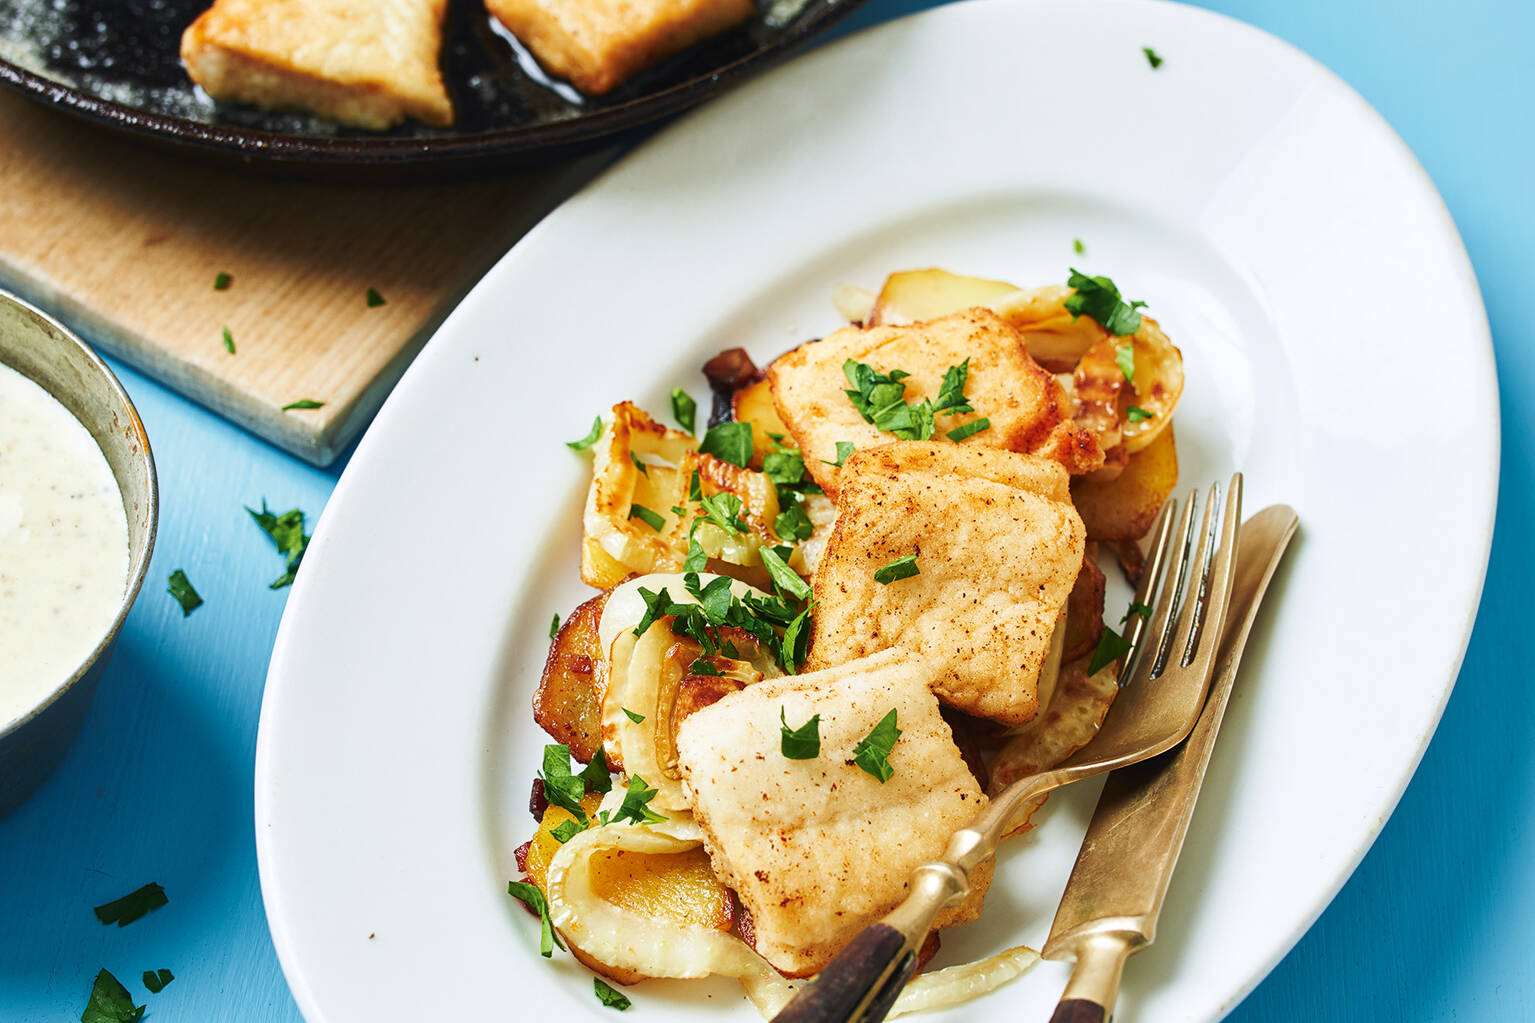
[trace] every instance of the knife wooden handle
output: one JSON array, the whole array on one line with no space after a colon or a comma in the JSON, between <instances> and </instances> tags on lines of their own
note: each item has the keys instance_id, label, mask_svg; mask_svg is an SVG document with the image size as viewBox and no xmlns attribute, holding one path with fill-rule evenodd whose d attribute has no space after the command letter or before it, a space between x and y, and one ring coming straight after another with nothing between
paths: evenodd
<instances>
[{"instance_id":1,"label":"knife wooden handle","mask_svg":"<svg viewBox=\"0 0 1535 1023\"><path fill-rule=\"evenodd\" d=\"M905 934L887 924L875 923L862 931L819 973L814 983L801 990L789 1004L774 1017L773 1023L876 1023L884 1018L915 969L915 954L908 948Z\"/></svg>"},{"instance_id":2,"label":"knife wooden handle","mask_svg":"<svg viewBox=\"0 0 1535 1023\"><path fill-rule=\"evenodd\" d=\"M1060 1000L1049 1023L1105 1023L1108 1017L1108 1013L1105 1007L1087 999L1073 998Z\"/></svg>"}]
</instances>

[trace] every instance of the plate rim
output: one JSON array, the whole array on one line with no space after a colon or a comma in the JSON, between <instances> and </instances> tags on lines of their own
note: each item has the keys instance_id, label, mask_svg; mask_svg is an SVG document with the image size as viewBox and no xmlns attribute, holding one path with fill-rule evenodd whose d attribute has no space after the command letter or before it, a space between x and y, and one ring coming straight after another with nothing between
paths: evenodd
<instances>
[{"instance_id":1,"label":"plate rim","mask_svg":"<svg viewBox=\"0 0 1535 1023\"><path fill-rule=\"evenodd\" d=\"M1498 403L1499 385L1490 328L1479 283L1457 226L1436 186L1408 145L1375 107L1335 72L1285 39L1224 13L1172 0L1149 4L1137 2L1135 6L1177 8L1262 37L1323 74L1337 91L1353 99L1364 116L1373 120L1401 151L1402 165L1413 169L1442 224L1436 243L1443 242L1469 289L1469 308L1480 315L1464 325L1475 350L1460 354L1477 364L1477 376L1490 399L1480 411L1487 444L1478 454L1485 463L1485 473L1476 478L1486 483L1481 521L1467 532L1475 536L1481 553L1475 572L1474 597L1464 614L1457 634L1458 654L1437 693L1432 716L1419 738L1413 756L1395 771L1392 787L1367 833L1361 835L1352 855L1302 921L1276 947L1264 967L1235 987L1212 1020L1232 1011L1292 949L1347 884L1393 814L1433 738L1463 666L1488 571L1500 483L1501 411ZM268 857L262 826L267 792L261 781L270 766L265 698L257 746L256 807L258 857L265 906L280 962L295 997L308 1021L325 1019L306 986L298 982L298 965L278 937L282 925L274 918L273 899L267 895ZM1008 0L955 0L868 28L835 44L839 46L869 37L903 22L943 16L944 12L964 8L1009 6ZM280 685L281 663L293 638L286 610L275 644L267 680L268 686ZM364 449L372 456L371 426L325 510L337 507L355 465L366 464ZM559 221L560 210L556 210L506 253L497 265L512 259ZM666 141L681 125L674 125L633 151L631 159ZM395 392L406 391L419 366L429 365L429 344ZM589 183L587 189L600 188L610 175L622 172L622 160ZM390 417L393 395L374 423ZM438 335L451 333L452 318L439 328ZM1105 6L1126 5L1124 0L1103 0ZM460 305L469 305L476 293L472 291Z\"/></svg>"}]
</instances>

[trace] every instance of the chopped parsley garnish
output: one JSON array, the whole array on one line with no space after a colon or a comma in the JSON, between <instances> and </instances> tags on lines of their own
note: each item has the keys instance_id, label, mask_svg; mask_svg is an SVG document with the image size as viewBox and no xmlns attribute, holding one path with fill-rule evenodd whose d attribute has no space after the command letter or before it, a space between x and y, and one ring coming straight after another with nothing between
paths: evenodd
<instances>
[{"instance_id":1,"label":"chopped parsley garnish","mask_svg":"<svg viewBox=\"0 0 1535 1023\"><path fill-rule=\"evenodd\" d=\"M230 329L226 326L222 328L222 340L227 352L232 355L236 353L236 346Z\"/></svg>"},{"instance_id":2,"label":"chopped parsley garnish","mask_svg":"<svg viewBox=\"0 0 1535 1023\"><path fill-rule=\"evenodd\" d=\"M916 563L917 553L912 553L897 559L887 564L876 571L874 575L875 581L883 585L887 585L898 580L919 575L920 571Z\"/></svg>"},{"instance_id":3,"label":"chopped parsley garnish","mask_svg":"<svg viewBox=\"0 0 1535 1023\"><path fill-rule=\"evenodd\" d=\"M96 976L88 1002L80 1018L83 1023L131 1023L142 1018L146 1006L135 1006L128 991L109 971L102 969Z\"/></svg>"},{"instance_id":4,"label":"chopped parsley garnish","mask_svg":"<svg viewBox=\"0 0 1535 1023\"><path fill-rule=\"evenodd\" d=\"M947 437L956 443L976 434L987 430L992 426L988 417L982 417L947 432Z\"/></svg>"},{"instance_id":5,"label":"chopped parsley garnish","mask_svg":"<svg viewBox=\"0 0 1535 1023\"><path fill-rule=\"evenodd\" d=\"M1080 255L1085 253L1085 246L1080 238L1073 238L1073 249L1074 253Z\"/></svg>"},{"instance_id":6,"label":"chopped parsley garnish","mask_svg":"<svg viewBox=\"0 0 1535 1023\"><path fill-rule=\"evenodd\" d=\"M587 791L586 779L571 774L569 746L561 744L547 744L544 749L542 771L537 775L543 781L543 793L549 804L562 807L583 823L588 819L580 801Z\"/></svg>"},{"instance_id":7,"label":"chopped parsley garnish","mask_svg":"<svg viewBox=\"0 0 1535 1023\"><path fill-rule=\"evenodd\" d=\"M771 452L764 457L763 473L778 486L792 486L801 482L805 474L805 467L801 454L797 451L786 450Z\"/></svg>"},{"instance_id":8,"label":"chopped parsley garnish","mask_svg":"<svg viewBox=\"0 0 1535 1023\"><path fill-rule=\"evenodd\" d=\"M1120 369L1127 383L1133 383L1133 379L1135 366L1133 341L1127 340L1116 346L1115 362Z\"/></svg>"},{"instance_id":9,"label":"chopped parsley garnish","mask_svg":"<svg viewBox=\"0 0 1535 1023\"><path fill-rule=\"evenodd\" d=\"M709 428L700 442L699 451L745 469L751 460L754 450L752 427L750 423L736 422L724 422Z\"/></svg>"},{"instance_id":10,"label":"chopped parsley garnish","mask_svg":"<svg viewBox=\"0 0 1535 1023\"><path fill-rule=\"evenodd\" d=\"M702 572L707 566L707 554L697 540L690 537L688 554L684 560L683 567L684 572Z\"/></svg>"},{"instance_id":11,"label":"chopped parsley garnish","mask_svg":"<svg viewBox=\"0 0 1535 1023\"><path fill-rule=\"evenodd\" d=\"M696 401L681 387L675 387L671 393L670 400L674 418L688 434L695 434L697 405Z\"/></svg>"},{"instance_id":12,"label":"chopped parsley garnish","mask_svg":"<svg viewBox=\"0 0 1535 1023\"><path fill-rule=\"evenodd\" d=\"M800 504L796 503L775 517L774 530L779 537L786 540L801 541L809 538L813 532L813 526Z\"/></svg>"},{"instance_id":13,"label":"chopped parsley garnish","mask_svg":"<svg viewBox=\"0 0 1535 1023\"><path fill-rule=\"evenodd\" d=\"M147 990L153 994L159 994L174 978L174 974L168 969L163 968L155 971L144 971L142 975L142 981Z\"/></svg>"},{"instance_id":14,"label":"chopped parsley garnish","mask_svg":"<svg viewBox=\"0 0 1535 1023\"><path fill-rule=\"evenodd\" d=\"M787 722L785 709L781 707L781 752L785 758L793 760L804 760L815 759L820 754L819 714L814 715L803 725L796 729L791 729Z\"/></svg>"},{"instance_id":15,"label":"chopped parsley garnish","mask_svg":"<svg viewBox=\"0 0 1535 1023\"><path fill-rule=\"evenodd\" d=\"M587 435L575 441L566 442L566 446L574 450L585 450L593 446L601 436L602 430L602 420L600 415L594 418L591 428Z\"/></svg>"},{"instance_id":16,"label":"chopped parsley garnish","mask_svg":"<svg viewBox=\"0 0 1535 1023\"><path fill-rule=\"evenodd\" d=\"M803 664L807 655L810 632L808 628L811 618L811 613L815 605L809 604L791 620L786 627L783 635L780 660L792 674L796 665Z\"/></svg>"},{"instance_id":17,"label":"chopped parsley garnish","mask_svg":"<svg viewBox=\"0 0 1535 1023\"><path fill-rule=\"evenodd\" d=\"M648 805L659 791L649 787L641 776L634 775L629 780L625 797L612 819L614 823L625 819L637 824L663 823L670 818L650 810Z\"/></svg>"},{"instance_id":18,"label":"chopped parsley garnish","mask_svg":"<svg viewBox=\"0 0 1535 1023\"><path fill-rule=\"evenodd\" d=\"M802 601L810 598L812 589L796 572L787 565L784 555L780 554L778 549L764 546L759 549L762 560L775 586L782 592L787 593Z\"/></svg>"},{"instance_id":19,"label":"chopped parsley garnish","mask_svg":"<svg viewBox=\"0 0 1535 1023\"><path fill-rule=\"evenodd\" d=\"M728 531L744 535L748 530L747 524L739 516L743 504L738 497L728 492L723 492L713 495L702 495L697 499L705 514L705 519Z\"/></svg>"},{"instance_id":20,"label":"chopped parsley garnish","mask_svg":"<svg viewBox=\"0 0 1535 1023\"><path fill-rule=\"evenodd\" d=\"M540 954L546 958L551 958L554 947L565 948L557 933L554 931L548 905L542 891L534 883L513 881L508 883L508 893L518 899L539 916L541 929Z\"/></svg>"},{"instance_id":21,"label":"chopped parsley garnish","mask_svg":"<svg viewBox=\"0 0 1535 1023\"><path fill-rule=\"evenodd\" d=\"M590 763L576 776L584 782L587 793L608 793L612 788L611 773L606 761L604 750L599 747Z\"/></svg>"},{"instance_id":22,"label":"chopped parsley garnish","mask_svg":"<svg viewBox=\"0 0 1535 1023\"><path fill-rule=\"evenodd\" d=\"M266 533L286 560L285 572L269 585L270 590L289 586L294 580L311 537L304 533L304 513L298 509L292 509L278 517L270 512L263 497L262 509L259 513L247 507L247 511L260 528Z\"/></svg>"},{"instance_id":23,"label":"chopped parsley garnish","mask_svg":"<svg viewBox=\"0 0 1535 1023\"><path fill-rule=\"evenodd\" d=\"M844 392L863 418L880 430L907 440L925 440L934 436L934 415L941 413L954 414L975 411L962 394L968 378L968 357L964 362L946 369L936 401L923 400L912 406L905 401L905 381L911 374L901 370L892 370L887 374L881 374L866 364L848 358L843 365L844 373L853 387ZM846 457L838 444L839 460Z\"/></svg>"},{"instance_id":24,"label":"chopped parsley garnish","mask_svg":"<svg viewBox=\"0 0 1535 1023\"><path fill-rule=\"evenodd\" d=\"M631 450L629 456L632 463L641 474L648 477L648 465L640 460L638 456Z\"/></svg>"},{"instance_id":25,"label":"chopped parsley garnish","mask_svg":"<svg viewBox=\"0 0 1535 1023\"><path fill-rule=\"evenodd\" d=\"M1135 333L1140 327L1141 317L1137 310L1147 304L1141 301L1126 302L1111 279L1104 276L1087 276L1072 267L1067 285L1076 290L1063 303L1073 319L1086 314L1114 336L1127 336Z\"/></svg>"},{"instance_id":26,"label":"chopped parsley garnish","mask_svg":"<svg viewBox=\"0 0 1535 1023\"><path fill-rule=\"evenodd\" d=\"M556 612L552 618L549 630L549 638L553 639L557 636L560 626L560 615Z\"/></svg>"},{"instance_id":27,"label":"chopped parsley garnish","mask_svg":"<svg viewBox=\"0 0 1535 1023\"><path fill-rule=\"evenodd\" d=\"M723 624L727 616L733 599L731 578L724 576L719 576L713 579L705 586L700 583L699 575L687 572L684 576L684 585L688 593L698 601L698 605L709 624L714 625Z\"/></svg>"},{"instance_id":28,"label":"chopped parsley garnish","mask_svg":"<svg viewBox=\"0 0 1535 1023\"><path fill-rule=\"evenodd\" d=\"M662 515L642 505L632 504L628 515L629 519L639 518L657 532L662 531L665 526L665 520Z\"/></svg>"},{"instance_id":29,"label":"chopped parsley garnish","mask_svg":"<svg viewBox=\"0 0 1535 1023\"><path fill-rule=\"evenodd\" d=\"M220 291L227 290L230 286L232 282L232 275L226 272L220 272L216 274L213 286L213 290Z\"/></svg>"},{"instance_id":30,"label":"chopped parsley garnish","mask_svg":"<svg viewBox=\"0 0 1535 1023\"><path fill-rule=\"evenodd\" d=\"M183 611L184 617L189 616L192 611L203 604L203 600L190 582L183 570L178 568L170 574L168 582L168 591L179 603Z\"/></svg>"},{"instance_id":31,"label":"chopped parsley garnish","mask_svg":"<svg viewBox=\"0 0 1535 1023\"><path fill-rule=\"evenodd\" d=\"M1145 409L1138 406L1130 406L1127 410L1127 418L1130 424L1138 423L1154 417L1155 414Z\"/></svg>"},{"instance_id":32,"label":"chopped parsley garnish","mask_svg":"<svg viewBox=\"0 0 1535 1023\"><path fill-rule=\"evenodd\" d=\"M366 306L372 308L385 305L386 301L379 291L373 287L369 287L366 292L365 298Z\"/></svg>"},{"instance_id":33,"label":"chopped parsley garnish","mask_svg":"<svg viewBox=\"0 0 1535 1023\"><path fill-rule=\"evenodd\" d=\"M1132 601L1124 615L1121 619L1122 624L1128 621L1132 614L1138 615L1143 619L1149 620L1153 612L1153 608L1145 604L1136 601Z\"/></svg>"},{"instance_id":34,"label":"chopped parsley garnish","mask_svg":"<svg viewBox=\"0 0 1535 1023\"><path fill-rule=\"evenodd\" d=\"M588 829L589 822L577 820L573 818L565 821L550 829L550 834L559 844L564 844L577 834Z\"/></svg>"},{"instance_id":35,"label":"chopped parsley garnish","mask_svg":"<svg viewBox=\"0 0 1535 1023\"><path fill-rule=\"evenodd\" d=\"M621 1011L626 1010L631 1007L632 1003L627 997L613 988L598 977L593 977L596 998L605 1006Z\"/></svg>"},{"instance_id":36,"label":"chopped parsley garnish","mask_svg":"<svg viewBox=\"0 0 1535 1023\"><path fill-rule=\"evenodd\" d=\"M722 651L734 657L730 645L721 641L719 631L722 627L739 628L751 635L763 648L772 651L778 664L791 675L804 660L809 636L808 625L810 608L799 608L782 596L765 598L749 593L742 598L732 594L728 577L719 577L703 588L696 574L690 573L683 577L689 592L699 603L680 603L672 599L664 587L658 594L641 587L638 592L645 605L644 613L633 633L642 637L654 623L668 616L673 618L671 629L674 635L690 637L701 646L706 656Z\"/></svg>"},{"instance_id":37,"label":"chopped parsley garnish","mask_svg":"<svg viewBox=\"0 0 1535 1023\"><path fill-rule=\"evenodd\" d=\"M691 675L720 677L722 673L712 662L702 656L693 660L688 668Z\"/></svg>"},{"instance_id":38,"label":"chopped parsley garnish","mask_svg":"<svg viewBox=\"0 0 1535 1023\"><path fill-rule=\"evenodd\" d=\"M1163 64L1163 58L1158 55L1152 47L1146 46L1141 49L1152 69L1157 69Z\"/></svg>"},{"instance_id":39,"label":"chopped parsley garnish","mask_svg":"<svg viewBox=\"0 0 1535 1023\"><path fill-rule=\"evenodd\" d=\"M157 883L151 882L116 900L94 907L93 912L101 923L109 925L115 923L121 927L136 921L148 913L167 904L168 899L162 886Z\"/></svg>"},{"instance_id":40,"label":"chopped parsley garnish","mask_svg":"<svg viewBox=\"0 0 1535 1023\"><path fill-rule=\"evenodd\" d=\"M645 716L632 711L627 708L622 708L625 715L633 722L637 724L642 723L646 720Z\"/></svg>"},{"instance_id":41,"label":"chopped parsley garnish","mask_svg":"<svg viewBox=\"0 0 1535 1023\"><path fill-rule=\"evenodd\" d=\"M309 410L323 408L326 402L306 398L294 401L282 407L281 411L298 410Z\"/></svg>"},{"instance_id":42,"label":"chopped parsley garnish","mask_svg":"<svg viewBox=\"0 0 1535 1023\"><path fill-rule=\"evenodd\" d=\"M840 468L848 457L854 452L855 448L853 442L843 441L838 441L836 444L836 453L837 457L835 461L820 460L825 464L829 464Z\"/></svg>"},{"instance_id":43,"label":"chopped parsley garnish","mask_svg":"<svg viewBox=\"0 0 1535 1023\"><path fill-rule=\"evenodd\" d=\"M895 772L887 760L902 732L897 726L897 711L893 708L854 749L854 764L884 784Z\"/></svg>"},{"instance_id":44,"label":"chopped parsley garnish","mask_svg":"<svg viewBox=\"0 0 1535 1023\"><path fill-rule=\"evenodd\" d=\"M1102 669L1131 651L1131 644L1111 628L1105 626L1099 642L1091 658L1088 670L1089 676L1096 674Z\"/></svg>"}]
</instances>

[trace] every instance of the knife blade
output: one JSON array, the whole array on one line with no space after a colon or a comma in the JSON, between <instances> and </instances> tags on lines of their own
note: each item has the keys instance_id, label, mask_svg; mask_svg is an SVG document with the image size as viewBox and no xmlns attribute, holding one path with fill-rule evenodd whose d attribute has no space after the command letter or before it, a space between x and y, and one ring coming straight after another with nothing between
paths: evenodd
<instances>
[{"instance_id":1,"label":"knife blade","mask_svg":"<svg viewBox=\"0 0 1535 1023\"><path fill-rule=\"evenodd\" d=\"M1158 916L1184 841L1244 648L1264 594L1299 522L1290 507L1276 504L1256 514L1241 527L1233 595L1218 669L1202 714L1186 742L1163 756L1110 773L1088 829L1042 954L1047 959L1077 961L1051 1023L1100 1023L1111 1014L1126 958L1154 940Z\"/></svg>"}]
</instances>

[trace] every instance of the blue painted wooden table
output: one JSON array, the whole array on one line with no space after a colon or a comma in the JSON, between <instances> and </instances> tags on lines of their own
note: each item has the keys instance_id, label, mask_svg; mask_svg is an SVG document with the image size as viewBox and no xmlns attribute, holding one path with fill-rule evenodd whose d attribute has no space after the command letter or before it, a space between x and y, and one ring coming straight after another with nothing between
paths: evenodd
<instances>
[{"instance_id":1,"label":"blue painted wooden table","mask_svg":"<svg viewBox=\"0 0 1535 1023\"><path fill-rule=\"evenodd\" d=\"M1497 529L1483 603L1458 686L1415 780L1361 868L1307 936L1230 1018L1246 1023L1311 1019L1369 1021L1535 1019L1529 951L1535 942L1535 704L1526 690L1535 671L1528 634L1529 536L1535 529L1535 361L1528 308L1535 242L1535 5L1528 0L1353 0L1211 0L1207 5L1290 39L1341 74L1392 121L1436 181L1467 243L1489 310L1502 389L1503 452ZM133 372L117 367L146 422L159 464L163 511L154 563L79 741L57 774L34 799L0 824L0 1020L59 1021L78 1018L98 968L109 968L149 1005L152 1018L210 1023L300 1019L277 965L259 898L252 832L253 750L265 671L286 592L266 588L283 566L243 509L247 505L320 512L339 472L308 468ZM164 884L171 904L127 928L101 926L90 908L152 880ZM185 568L208 603L187 619L163 588L175 568ZM1420 416L1454 416L1454 397L1428 391L1401 396L1405 412ZM921 0L875 0L852 20L851 30L931 4ZM146 996L138 976L166 966L177 978L162 994ZM1373 636L1367 642L1410 643L1411 637Z\"/></svg>"}]
</instances>

